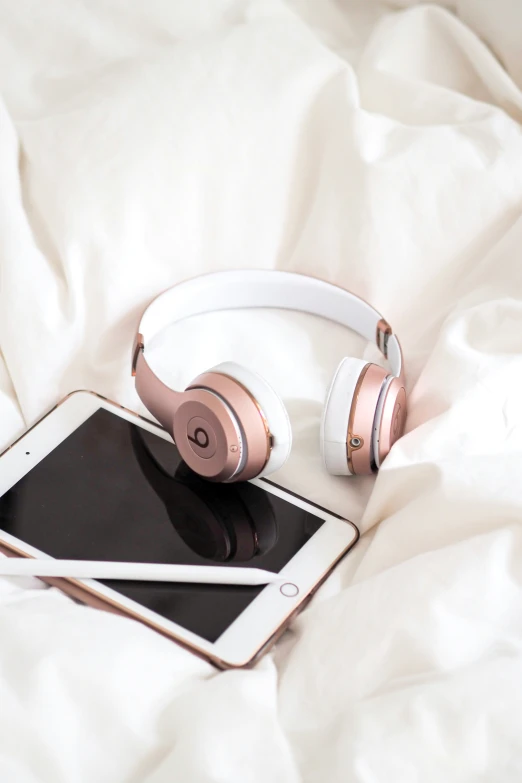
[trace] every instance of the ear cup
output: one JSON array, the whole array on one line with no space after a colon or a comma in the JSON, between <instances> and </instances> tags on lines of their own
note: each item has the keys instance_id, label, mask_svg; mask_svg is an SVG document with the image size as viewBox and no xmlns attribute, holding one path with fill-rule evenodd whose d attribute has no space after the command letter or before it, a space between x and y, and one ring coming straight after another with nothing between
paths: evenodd
<instances>
[{"instance_id":1,"label":"ear cup","mask_svg":"<svg viewBox=\"0 0 522 783\"><path fill-rule=\"evenodd\" d=\"M373 450L375 466L379 468L396 440L402 436L404 430L407 405L406 392L401 379L393 376L389 376L382 388L377 407L374 423Z\"/></svg>"},{"instance_id":2,"label":"ear cup","mask_svg":"<svg viewBox=\"0 0 522 783\"><path fill-rule=\"evenodd\" d=\"M372 456L377 469L380 467L381 462L380 453L379 453L381 427L384 405L390 386L394 380L394 376L388 376L381 390L376 410L374 421L374 425L372 443Z\"/></svg>"},{"instance_id":3,"label":"ear cup","mask_svg":"<svg viewBox=\"0 0 522 783\"><path fill-rule=\"evenodd\" d=\"M214 390L212 381L216 378L218 387L220 375L210 373L195 380L195 385L180 395L182 400L174 412L172 430L174 441L183 460L199 475L213 481L233 481L245 467L246 457L241 426L236 414L227 403L226 395L220 394ZM259 449L254 455L257 459L256 465L265 465L267 450L267 438L260 421L256 432ZM244 393L242 402L250 409L252 404ZM263 436L265 441L263 452Z\"/></svg>"},{"instance_id":4,"label":"ear cup","mask_svg":"<svg viewBox=\"0 0 522 783\"><path fill-rule=\"evenodd\" d=\"M257 475L262 476L267 475L279 469L286 461L291 451L292 435L290 421L283 402L271 386L259 375L234 362L225 362L213 368L209 372L226 376L238 382L251 397L258 411L265 421L272 439L272 443L268 459L262 470ZM248 434L245 423L240 418L240 422L244 430L248 449ZM227 402L239 417L239 412L235 409L233 400L227 399Z\"/></svg>"},{"instance_id":5,"label":"ear cup","mask_svg":"<svg viewBox=\"0 0 522 783\"><path fill-rule=\"evenodd\" d=\"M327 392L321 426L320 443L323 460L327 471L333 475L351 475L348 465L347 452L347 438L348 426L351 404L357 383L367 363L360 359L345 357L337 368Z\"/></svg>"},{"instance_id":6,"label":"ear cup","mask_svg":"<svg viewBox=\"0 0 522 783\"><path fill-rule=\"evenodd\" d=\"M352 358L345 358L338 367L329 391L325 408L322 433L322 446L325 464L329 472L335 475L360 475L371 474L376 468L374 438L374 427L378 406L389 376L385 370L377 365Z\"/></svg>"}]
</instances>

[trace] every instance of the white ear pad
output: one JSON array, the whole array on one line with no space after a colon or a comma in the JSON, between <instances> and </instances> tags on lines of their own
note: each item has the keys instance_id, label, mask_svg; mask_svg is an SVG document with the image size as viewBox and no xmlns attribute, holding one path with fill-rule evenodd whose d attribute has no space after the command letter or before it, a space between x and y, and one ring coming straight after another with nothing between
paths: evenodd
<instances>
[{"instance_id":1,"label":"white ear pad","mask_svg":"<svg viewBox=\"0 0 522 783\"><path fill-rule=\"evenodd\" d=\"M271 452L268 461L260 475L265 476L279 469L287 460L291 450L292 440L292 434L290 422L286 409L281 399L272 387L267 383L263 377L234 362L225 362L208 371L224 374L236 380L250 392L257 402L267 422L273 441Z\"/></svg>"},{"instance_id":2,"label":"white ear pad","mask_svg":"<svg viewBox=\"0 0 522 783\"><path fill-rule=\"evenodd\" d=\"M321 452L326 469L330 473L334 475L351 475L348 465L347 452L347 439L349 416L353 398L357 383L363 370L368 363L360 359L346 357L340 363L335 373L328 390L322 420L320 438Z\"/></svg>"}]
</instances>

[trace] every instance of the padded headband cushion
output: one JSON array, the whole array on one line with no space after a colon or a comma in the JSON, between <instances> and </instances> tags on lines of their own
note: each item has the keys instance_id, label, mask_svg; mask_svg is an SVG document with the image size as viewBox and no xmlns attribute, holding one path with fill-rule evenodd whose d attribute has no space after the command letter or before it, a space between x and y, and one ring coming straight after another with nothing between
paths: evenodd
<instances>
[{"instance_id":1,"label":"padded headband cushion","mask_svg":"<svg viewBox=\"0 0 522 783\"><path fill-rule=\"evenodd\" d=\"M268 462L259 476L267 475L279 469L286 461L291 451L292 435L290 421L283 402L270 385L259 375L234 362L225 362L213 368L209 372L221 373L234 379L247 389L258 404L266 420L273 439L273 444Z\"/></svg>"}]
</instances>

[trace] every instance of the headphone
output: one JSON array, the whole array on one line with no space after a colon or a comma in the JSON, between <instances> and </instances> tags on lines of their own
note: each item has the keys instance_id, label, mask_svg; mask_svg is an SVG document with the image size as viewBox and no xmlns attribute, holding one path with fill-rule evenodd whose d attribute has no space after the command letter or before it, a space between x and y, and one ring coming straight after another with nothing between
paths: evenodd
<instances>
[{"instance_id":1,"label":"headphone","mask_svg":"<svg viewBox=\"0 0 522 783\"><path fill-rule=\"evenodd\" d=\"M282 400L261 376L234 362L225 362L201 374L183 391L172 390L157 377L145 359L145 345L171 323L193 316L221 310L249 308L279 308L305 312L336 322L356 332L370 342L374 341L387 361L391 372L376 364L352 357L343 358L328 389L321 426L320 445L325 467L333 475L369 475L379 468L396 440L403 434L406 410L402 352L399 343L390 326L372 306L349 291L316 278L289 272L248 270L211 273L181 283L159 295L146 309L141 320L133 349L132 370L138 395L148 410L173 438L182 458L195 473L211 481L236 482L270 474L283 466L291 451L292 436L289 418Z\"/></svg>"},{"instance_id":2,"label":"headphone","mask_svg":"<svg viewBox=\"0 0 522 783\"><path fill-rule=\"evenodd\" d=\"M154 441L148 442L148 432L129 423L131 444L139 466L150 486L164 505L173 527L187 546L200 557L217 562L246 562L269 552L277 544L278 530L274 510L268 493L250 483L232 484L214 484L202 479L175 455L176 464L172 466L172 453L166 454ZM164 443L174 451L172 444Z\"/></svg>"}]
</instances>

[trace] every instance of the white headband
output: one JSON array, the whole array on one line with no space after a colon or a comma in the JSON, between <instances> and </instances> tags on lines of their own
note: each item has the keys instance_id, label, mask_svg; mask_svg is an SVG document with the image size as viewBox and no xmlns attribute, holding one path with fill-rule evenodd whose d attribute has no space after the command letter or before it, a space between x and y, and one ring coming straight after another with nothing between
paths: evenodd
<instances>
[{"instance_id":1,"label":"white headband","mask_svg":"<svg viewBox=\"0 0 522 783\"><path fill-rule=\"evenodd\" d=\"M403 369L403 360L400 345L390 326L376 309L350 292L330 283L300 274L278 271L241 270L219 272L203 275L181 283L166 291L153 300L142 316L139 328L138 348L142 348L167 326L188 317L223 310L255 308L278 308L305 312L336 322L356 332L370 342L375 342L389 363L392 373L397 377L401 376Z\"/></svg>"}]
</instances>

